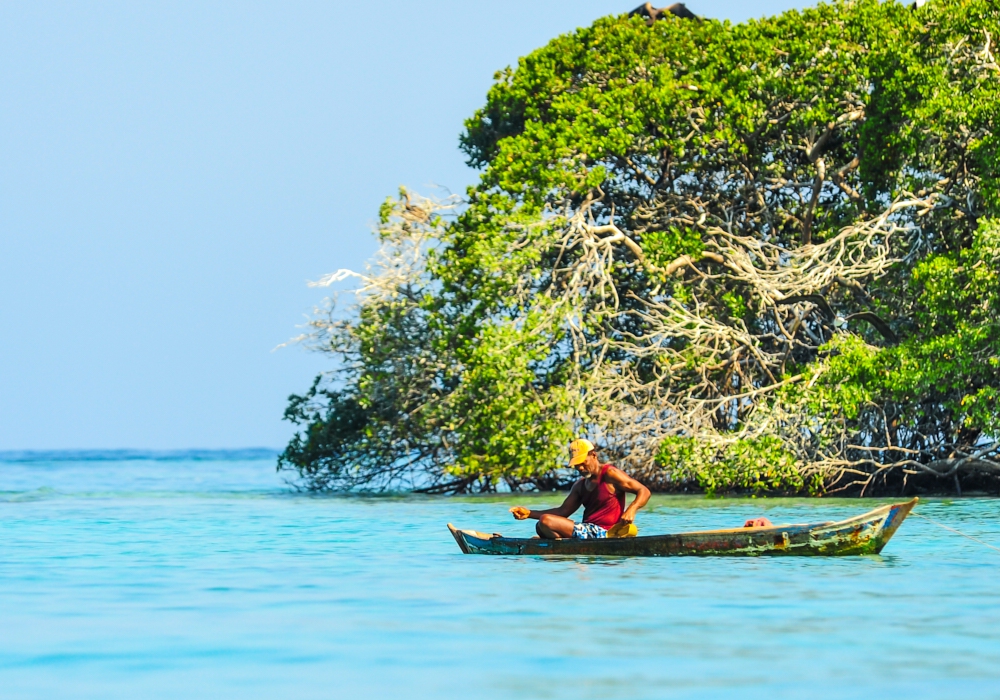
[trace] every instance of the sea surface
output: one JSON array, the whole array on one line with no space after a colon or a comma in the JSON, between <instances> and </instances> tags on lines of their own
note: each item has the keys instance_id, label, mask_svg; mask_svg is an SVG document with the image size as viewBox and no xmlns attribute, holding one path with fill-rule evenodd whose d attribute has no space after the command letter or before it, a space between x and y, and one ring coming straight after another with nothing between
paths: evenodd
<instances>
[{"instance_id":1,"label":"sea surface","mask_svg":"<svg viewBox=\"0 0 1000 700\"><path fill-rule=\"evenodd\" d=\"M841 558L677 558L635 559L491 557L461 555L445 524L528 535L531 524L513 522L506 509L517 502L536 507L558 503L558 496L513 497L319 496L296 492L275 473L273 452L146 452L0 453L0 698L102 698L569 698L577 699L697 698L1000 698L1000 553L911 516L880 556ZM776 522L815 521L846 517L875 506L877 501L655 497L637 521L644 534L735 525L762 513ZM928 499L914 511L1000 547L1000 501L993 499Z\"/></svg>"}]
</instances>

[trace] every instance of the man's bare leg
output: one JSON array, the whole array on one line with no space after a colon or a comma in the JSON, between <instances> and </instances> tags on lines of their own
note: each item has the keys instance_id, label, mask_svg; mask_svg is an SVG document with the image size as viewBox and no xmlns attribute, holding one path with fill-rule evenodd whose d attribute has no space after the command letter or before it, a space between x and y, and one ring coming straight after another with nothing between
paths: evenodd
<instances>
[{"instance_id":1,"label":"man's bare leg","mask_svg":"<svg viewBox=\"0 0 1000 700\"><path fill-rule=\"evenodd\" d=\"M574 522L567 518L551 514L545 514L540 517L536 527L536 531L541 538L550 539L571 538L573 533Z\"/></svg>"}]
</instances>

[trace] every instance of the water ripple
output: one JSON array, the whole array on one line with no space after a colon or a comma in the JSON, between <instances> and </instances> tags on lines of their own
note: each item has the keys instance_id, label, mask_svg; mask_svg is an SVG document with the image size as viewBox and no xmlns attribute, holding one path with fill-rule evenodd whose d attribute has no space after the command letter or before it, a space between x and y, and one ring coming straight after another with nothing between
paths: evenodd
<instances>
[{"instance_id":1,"label":"water ripple","mask_svg":"<svg viewBox=\"0 0 1000 700\"><path fill-rule=\"evenodd\" d=\"M443 523L511 533L530 531L530 525L509 520L510 497L314 497L285 490L267 459L146 461L29 461L0 463L0 685L3 698L171 698L193 694L215 698L333 697L480 698L842 698L904 693L912 698L995 698L1000 654L1000 609L993 605L1000 555L918 519L908 519L882 556L829 559L641 559L474 557L461 555ZM732 525L759 513L787 522L835 519L874 506L873 501L704 499L656 496L638 522L645 533ZM920 511L989 542L1000 542L996 499L931 499ZM534 507L557 503L555 496L533 496Z\"/></svg>"}]
</instances>

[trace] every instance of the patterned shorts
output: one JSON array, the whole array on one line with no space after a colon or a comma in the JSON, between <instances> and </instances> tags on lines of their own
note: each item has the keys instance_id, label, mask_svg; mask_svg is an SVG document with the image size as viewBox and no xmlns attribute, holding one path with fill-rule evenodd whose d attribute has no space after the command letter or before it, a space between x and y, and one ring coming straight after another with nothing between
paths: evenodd
<instances>
[{"instance_id":1,"label":"patterned shorts","mask_svg":"<svg viewBox=\"0 0 1000 700\"><path fill-rule=\"evenodd\" d=\"M600 526L594 523L580 523L574 525L573 532L573 538L578 539L598 539L607 537L607 530Z\"/></svg>"}]
</instances>

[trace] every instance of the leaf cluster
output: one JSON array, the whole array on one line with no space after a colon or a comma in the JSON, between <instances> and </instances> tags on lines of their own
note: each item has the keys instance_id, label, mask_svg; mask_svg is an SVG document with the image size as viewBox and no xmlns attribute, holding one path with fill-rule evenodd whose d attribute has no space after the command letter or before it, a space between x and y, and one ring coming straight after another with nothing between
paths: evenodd
<instances>
[{"instance_id":1,"label":"leaf cluster","mask_svg":"<svg viewBox=\"0 0 1000 700\"><path fill-rule=\"evenodd\" d=\"M366 277L351 316L316 323L316 339L339 361L337 373L290 402L286 417L304 427L281 459L309 488L417 488L454 491L558 487L563 446L576 433L599 437L614 458L661 488L696 487L706 491L799 492L904 488L913 474L948 479L973 470L999 472L997 283L1000 158L997 125L1000 83L993 42L1000 33L1000 6L991 0L935 0L918 9L896 2L843 0L740 24L615 16L557 38L497 74L484 105L466 123L460 146L483 175L458 207L440 207L404 192L381 209L381 257Z\"/></svg>"}]
</instances>

